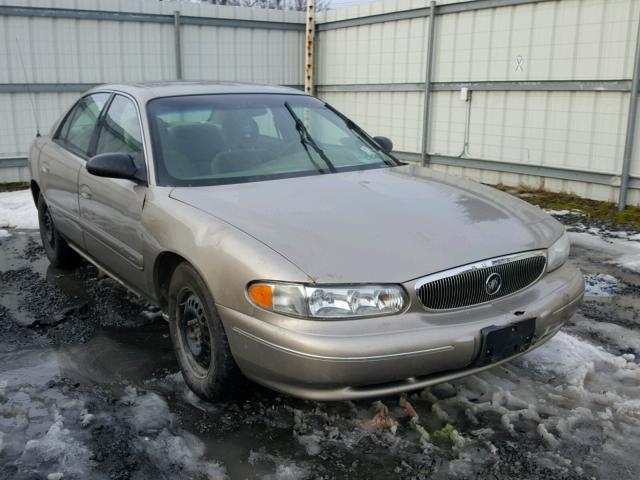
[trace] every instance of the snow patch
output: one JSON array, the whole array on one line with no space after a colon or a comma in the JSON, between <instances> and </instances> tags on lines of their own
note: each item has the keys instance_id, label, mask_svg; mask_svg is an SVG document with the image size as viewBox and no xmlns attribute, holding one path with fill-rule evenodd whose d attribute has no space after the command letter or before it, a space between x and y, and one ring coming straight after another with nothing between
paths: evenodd
<instances>
[{"instance_id":1,"label":"snow patch","mask_svg":"<svg viewBox=\"0 0 640 480\"><path fill-rule=\"evenodd\" d=\"M186 472L189 478L205 478L212 480L227 478L225 468L214 462L206 462L202 460L205 450L203 443L196 437L190 433L184 431L177 435L173 434L167 429L163 429L156 437L141 437L136 440L136 447L144 452L153 463L161 472L174 473L167 478L175 478Z\"/></svg>"},{"instance_id":2,"label":"snow patch","mask_svg":"<svg viewBox=\"0 0 640 480\"><path fill-rule=\"evenodd\" d=\"M304 447L308 455L317 455L321 450L320 442L322 437L316 433L306 435L297 435L297 439L300 444Z\"/></svg>"},{"instance_id":3,"label":"snow patch","mask_svg":"<svg viewBox=\"0 0 640 480\"><path fill-rule=\"evenodd\" d=\"M134 439L134 445L138 451L144 453L161 472L168 472L170 479L187 472L189 478L206 478L212 480L226 478L226 471L224 467L215 462L211 462L204 459L205 449L204 444L192 434L174 427L175 419L165 399L157 393L148 391L140 392L132 387L126 387L124 396L120 399L121 411L117 413L132 426L139 436ZM170 377L164 381L173 382L178 382L177 377Z\"/></svg>"},{"instance_id":4,"label":"snow patch","mask_svg":"<svg viewBox=\"0 0 640 480\"><path fill-rule=\"evenodd\" d=\"M544 424L540 423L537 428L537 431L547 446L555 450L559 445L559 441L550 433L549 433Z\"/></svg>"},{"instance_id":5,"label":"snow patch","mask_svg":"<svg viewBox=\"0 0 640 480\"><path fill-rule=\"evenodd\" d=\"M303 480L309 477L311 473L309 469L294 462L295 461L265 453L261 448L261 452L251 451L249 457L248 462L252 465L263 463L271 463L276 468L273 474L264 475L262 480Z\"/></svg>"},{"instance_id":6,"label":"snow patch","mask_svg":"<svg viewBox=\"0 0 640 480\"><path fill-rule=\"evenodd\" d=\"M583 387L587 371L594 371L596 364L616 370L626 367L627 362L624 358L613 355L594 345L564 332L560 332L544 346L529 353L526 357L527 363L537 368L553 374L564 379L568 384Z\"/></svg>"},{"instance_id":7,"label":"snow patch","mask_svg":"<svg viewBox=\"0 0 640 480\"><path fill-rule=\"evenodd\" d=\"M38 229L38 216L36 207L30 189L22 190L8 192L0 192L0 227L9 227L23 229Z\"/></svg>"},{"instance_id":8,"label":"snow patch","mask_svg":"<svg viewBox=\"0 0 640 480\"><path fill-rule=\"evenodd\" d=\"M278 465L274 474L272 475L264 476L265 480L269 479L278 480L302 480L308 477L310 473L306 469L299 466L292 462L287 463L282 463Z\"/></svg>"},{"instance_id":9,"label":"snow patch","mask_svg":"<svg viewBox=\"0 0 640 480\"><path fill-rule=\"evenodd\" d=\"M624 326L604 321L597 321L590 318L578 317L576 319L579 324L579 329L588 333L593 334L615 348L621 350L640 352L640 331L629 329ZM634 362L635 354L625 354L620 357L630 362Z\"/></svg>"},{"instance_id":10,"label":"snow patch","mask_svg":"<svg viewBox=\"0 0 640 480\"><path fill-rule=\"evenodd\" d=\"M142 394L138 394L137 389L128 386L125 390L125 394L121 399L122 404L129 407L126 412L125 417L138 432L142 434L160 431L170 426L173 422L173 417L165 400L158 394L151 392L146 392Z\"/></svg>"},{"instance_id":11,"label":"snow patch","mask_svg":"<svg viewBox=\"0 0 640 480\"><path fill-rule=\"evenodd\" d=\"M619 266L625 269L640 273L640 242L617 238L604 238L599 236L598 232L593 233L579 232L570 232L569 234L572 244L588 249L602 252L612 257L608 262Z\"/></svg>"},{"instance_id":12,"label":"snow patch","mask_svg":"<svg viewBox=\"0 0 640 480\"><path fill-rule=\"evenodd\" d=\"M613 296L619 289L619 280L612 275L604 274L587 274L584 275L586 290L584 295L591 296Z\"/></svg>"},{"instance_id":13,"label":"snow patch","mask_svg":"<svg viewBox=\"0 0 640 480\"><path fill-rule=\"evenodd\" d=\"M69 429L65 428L63 418L59 413L54 412L55 420L46 433L42 438L29 440L25 445L20 461L23 466L40 469L47 468L55 473L62 472L73 477L83 477L92 465L91 452L85 445L76 439Z\"/></svg>"},{"instance_id":14,"label":"snow patch","mask_svg":"<svg viewBox=\"0 0 640 480\"><path fill-rule=\"evenodd\" d=\"M545 212L553 216L558 216L577 215L582 216L585 214L579 210L570 210L566 209L558 210L548 209L544 209Z\"/></svg>"},{"instance_id":15,"label":"snow patch","mask_svg":"<svg viewBox=\"0 0 640 480\"><path fill-rule=\"evenodd\" d=\"M94 420L95 419L95 415L91 413L90 413L85 409L82 413L80 419L80 423L83 428L87 428Z\"/></svg>"},{"instance_id":16,"label":"snow patch","mask_svg":"<svg viewBox=\"0 0 640 480\"><path fill-rule=\"evenodd\" d=\"M505 365L453 382L454 392L439 392L437 385L411 397L432 402L430 410L441 420L446 417L453 427L469 422L483 426L488 420L494 428L468 431L460 429L460 441L453 443L452 450L458 456L448 464L450 473L461 476L469 476L487 462L488 456L501 454L495 444L505 433L519 443L537 437L549 456L545 461L543 452L537 452L534 459L542 459L542 466L562 472L573 467L571 461L556 454L574 448L586 448L591 451L602 477L607 477L610 459L614 456L620 464L631 465L640 453L640 446L629 447L629 438L640 437L640 400L637 394L640 383L640 369L633 354L615 355L567 333L561 332L544 345Z\"/></svg>"}]
</instances>

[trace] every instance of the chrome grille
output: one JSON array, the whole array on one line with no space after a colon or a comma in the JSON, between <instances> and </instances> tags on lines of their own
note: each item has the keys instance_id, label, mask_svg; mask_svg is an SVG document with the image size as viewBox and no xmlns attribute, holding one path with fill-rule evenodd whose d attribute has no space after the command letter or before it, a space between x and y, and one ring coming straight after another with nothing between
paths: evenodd
<instances>
[{"instance_id":1,"label":"chrome grille","mask_svg":"<svg viewBox=\"0 0 640 480\"><path fill-rule=\"evenodd\" d=\"M416 292L423 305L429 310L449 310L483 304L514 293L525 288L534 282L544 273L546 265L546 257L543 251L538 251L487 260L425 277L416 283ZM496 272L501 278L501 285L498 291L492 294L488 292L487 282L489 277Z\"/></svg>"}]
</instances>

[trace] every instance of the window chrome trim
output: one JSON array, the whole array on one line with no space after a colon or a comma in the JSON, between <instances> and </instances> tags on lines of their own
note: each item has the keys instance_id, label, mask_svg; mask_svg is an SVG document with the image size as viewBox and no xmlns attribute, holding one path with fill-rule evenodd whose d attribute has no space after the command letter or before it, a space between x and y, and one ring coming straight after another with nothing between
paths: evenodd
<instances>
[{"instance_id":1,"label":"window chrome trim","mask_svg":"<svg viewBox=\"0 0 640 480\"><path fill-rule=\"evenodd\" d=\"M85 162L90 158L87 154L82 152L73 145L68 143L65 139L60 138L61 131L70 116L81 101L90 96L98 94L107 94L109 97L106 102L98 117L91 136L90 143L91 148L93 136L97 133L103 115L110 105L113 95L112 91L101 89L98 90L86 92L72 104L56 122L52 127L49 134L51 141L59 146L66 151L81 158Z\"/></svg>"},{"instance_id":2,"label":"window chrome trim","mask_svg":"<svg viewBox=\"0 0 640 480\"><path fill-rule=\"evenodd\" d=\"M147 186L151 184L151 176L150 163L148 151L146 134L142 120L142 112L139 104L136 98L130 94L122 91L113 89L114 90L109 90L113 95L109 102L109 104L104 112L105 115L108 114L109 109L116 95L119 95L128 99L132 102L135 107L137 113L138 123L140 129L142 148L143 146L143 156L144 162L147 172ZM96 139L96 147L99 140L99 135L102 124L100 123L98 131L98 136ZM103 117L100 122L104 121ZM154 184L155 182L155 174L154 176Z\"/></svg>"},{"instance_id":3,"label":"window chrome trim","mask_svg":"<svg viewBox=\"0 0 640 480\"><path fill-rule=\"evenodd\" d=\"M443 313L468 309L500 301L519 293L537 283L546 272L547 256L547 249L540 249L531 251L524 252L497 257L492 258L464 265L425 276L417 279L414 285L414 291L419 300L419 290L428 283L462 274L470 271L492 267L513 262L519 260L541 256L545 258L545 266L539 276L529 284L521 289L504 296L498 297L488 301L467 306L449 309L431 309L424 306L421 301L418 302L425 311L437 313Z\"/></svg>"}]
</instances>

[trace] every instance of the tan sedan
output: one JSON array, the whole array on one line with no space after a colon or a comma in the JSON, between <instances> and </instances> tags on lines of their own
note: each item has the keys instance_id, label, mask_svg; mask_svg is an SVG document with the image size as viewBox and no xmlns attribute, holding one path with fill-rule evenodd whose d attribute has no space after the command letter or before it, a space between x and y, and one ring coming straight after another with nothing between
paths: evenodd
<instances>
[{"instance_id":1,"label":"tan sedan","mask_svg":"<svg viewBox=\"0 0 640 480\"><path fill-rule=\"evenodd\" d=\"M49 135L36 138L30 152L31 187L38 206L43 244L51 263L58 267L72 267L81 255L142 296L161 306L168 315L176 355L186 382L199 396L215 400L232 392L240 372L259 383L296 396L324 400L351 399L408 391L471 374L517 356L551 338L578 308L585 287L580 272L566 262L570 244L561 224L540 210L492 188L397 161L391 154L392 143L384 137L372 138L328 104L293 89L230 84L172 83L101 86L86 93L54 126Z\"/></svg>"}]
</instances>

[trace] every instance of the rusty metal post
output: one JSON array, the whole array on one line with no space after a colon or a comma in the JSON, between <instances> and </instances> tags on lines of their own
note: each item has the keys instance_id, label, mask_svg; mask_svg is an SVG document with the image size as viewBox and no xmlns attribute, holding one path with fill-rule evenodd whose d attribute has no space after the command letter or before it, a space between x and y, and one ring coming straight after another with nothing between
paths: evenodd
<instances>
[{"instance_id":1,"label":"rusty metal post","mask_svg":"<svg viewBox=\"0 0 640 480\"><path fill-rule=\"evenodd\" d=\"M314 47L315 27L315 23L314 19L315 15L314 6L314 0L307 0L306 36L305 74L304 89L307 94L313 94L314 84L314 80L313 76L314 72Z\"/></svg>"},{"instance_id":2,"label":"rusty metal post","mask_svg":"<svg viewBox=\"0 0 640 480\"><path fill-rule=\"evenodd\" d=\"M175 60L176 76L177 80L182 80L182 57L181 34L181 24L180 11L174 11L174 38Z\"/></svg>"}]
</instances>

